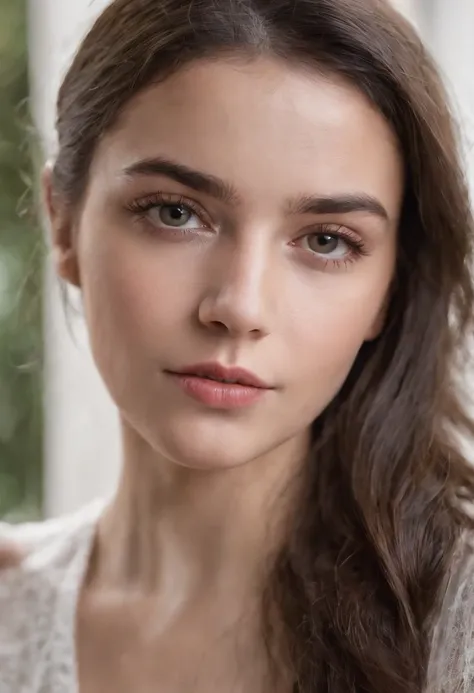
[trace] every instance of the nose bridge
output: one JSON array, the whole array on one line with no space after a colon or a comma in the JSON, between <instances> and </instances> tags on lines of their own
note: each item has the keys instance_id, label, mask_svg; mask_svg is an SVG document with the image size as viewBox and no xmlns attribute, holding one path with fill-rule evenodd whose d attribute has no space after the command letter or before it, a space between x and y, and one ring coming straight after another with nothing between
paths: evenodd
<instances>
[{"instance_id":1,"label":"nose bridge","mask_svg":"<svg viewBox=\"0 0 474 693\"><path fill-rule=\"evenodd\" d=\"M225 295L227 294L229 300L235 300L243 305L248 303L257 307L264 300L265 282L269 261L270 247L263 234L260 238L257 234L252 238L249 233L249 237L234 243L229 254L229 264L224 269L221 289Z\"/></svg>"},{"instance_id":2,"label":"nose bridge","mask_svg":"<svg viewBox=\"0 0 474 693\"><path fill-rule=\"evenodd\" d=\"M243 234L228 243L227 249L218 260L216 281L212 282L214 295L208 298L206 314L206 322L219 323L225 326L230 332L250 332L267 333L269 324L269 279L271 259L271 250L270 245L264 234Z\"/></svg>"}]
</instances>

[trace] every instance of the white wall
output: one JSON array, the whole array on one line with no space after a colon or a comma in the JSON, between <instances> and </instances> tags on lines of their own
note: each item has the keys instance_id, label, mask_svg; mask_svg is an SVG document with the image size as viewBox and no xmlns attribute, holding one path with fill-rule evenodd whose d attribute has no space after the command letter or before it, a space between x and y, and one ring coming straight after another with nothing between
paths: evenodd
<instances>
[{"instance_id":1,"label":"white wall","mask_svg":"<svg viewBox=\"0 0 474 693\"><path fill-rule=\"evenodd\" d=\"M115 412L92 363L83 322L74 320L76 344L68 333L56 281L49 270L46 281L46 462L46 514L56 515L78 507L93 497L109 490L116 482L120 456ZM30 0L32 93L37 121L48 152L54 152L53 122L55 97L61 76L81 36L97 13L107 4L105 0ZM474 62L474 0L458 0L454 3L447 0L396 0L396 4L416 23L431 43L456 96L463 117L474 113L474 80L470 77ZM471 179L474 185L473 152L469 156Z\"/></svg>"},{"instance_id":2,"label":"white wall","mask_svg":"<svg viewBox=\"0 0 474 693\"><path fill-rule=\"evenodd\" d=\"M392 0L392 4L401 12L407 16L414 24L418 26L419 22L419 3L415 0Z\"/></svg>"},{"instance_id":3,"label":"white wall","mask_svg":"<svg viewBox=\"0 0 474 693\"><path fill-rule=\"evenodd\" d=\"M435 58L440 69L451 100L453 112L460 126L467 177L470 185L471 194L474 200L474 75L473 71L474 61L474 0L393 0L394 4L411 19L420 32Z\"/></svg>"},{"instance_id":4,"label":"white wall","mask_svg":"<svg viewBox=\"0 0 474 693\"><path fill-rule=\"evenodd\" d=\"M428 17L426 37L440 66L453 101L454 112L461 125L467 174L469 180L472 199L474 199L474 0L424 0Z\"/></svg>"},{"instance_id":5,"label":"white wall","mask_svg":"<svg viewBox=\"0 0 474 693\"><path fill-rule=\"evenodd\" d=\"M55 515L75 509L94 497L108 491L116 481L119 463L118 429L115 412L92 363L82 319L73 320L75 341L68 332L57 282L49 268L47 273L45 306L46 320L46 407L45 456L46 464L45 489L46 515ZM48 153L54 153L54 102L61 77L82 34L88 26L92 18L105 4L104 0L92 2L88 0L30 0L30 13L32 96L36 118Z\"/></svg>"}]
</instances>

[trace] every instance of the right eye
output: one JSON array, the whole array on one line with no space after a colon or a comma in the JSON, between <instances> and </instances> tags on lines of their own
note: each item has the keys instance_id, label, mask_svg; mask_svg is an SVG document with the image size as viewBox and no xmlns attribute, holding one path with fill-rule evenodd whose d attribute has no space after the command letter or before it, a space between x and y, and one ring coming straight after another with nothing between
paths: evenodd
<instances>
[{"instance_id":1,"label":"right eye","mask_svg":"<svg viewBox=\"0 0 474 693\"><path fill-rule=\"evenodd\" d=\"M146 214L152 224L158 227L169 227L179 229L202 228L204 225L198 215L186 205L181 203L165 203L163 204L155 204L151 206Z\"/></svg>"},{"instance_id":2,"label":"right eye","mask_svg":"<svg viewBox=\"0 0 474 693\"><path fill-rule=\"evenodd\" d=\"M145 221L151 226L156 229L182 231L188 231L211 228L212 224L207 219L206 213L197 204L178 195L166 195L162 193L157 193L153 195L133 201L126 207L129 212Z\"/></svg>"}]
</instances>

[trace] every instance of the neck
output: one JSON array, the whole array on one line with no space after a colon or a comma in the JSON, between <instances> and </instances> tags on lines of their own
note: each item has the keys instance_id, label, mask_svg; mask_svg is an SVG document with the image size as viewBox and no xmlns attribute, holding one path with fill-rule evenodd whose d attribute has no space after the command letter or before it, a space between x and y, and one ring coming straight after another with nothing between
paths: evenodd
<instances>
[{"instance_id":1,"label":"neck","mask_svg":"<svg viewBox=\"0 0 474 693\"><path fill-rule=\"evenodd\" d=\"M223 602L236 604L259 594L269 562L284 540L284 529L295 493L291 480L296 477L307 446L307 440L291 441L272 453L237 468L213 470L199 470L186 468L163 458L145 444L132 429L124 425L124 467L117 495L100 522L89 580L96 587L135 595L156 596L170 604L182 605L208 599L215 603L221 595Z\"/></svg>"}]
</instances>

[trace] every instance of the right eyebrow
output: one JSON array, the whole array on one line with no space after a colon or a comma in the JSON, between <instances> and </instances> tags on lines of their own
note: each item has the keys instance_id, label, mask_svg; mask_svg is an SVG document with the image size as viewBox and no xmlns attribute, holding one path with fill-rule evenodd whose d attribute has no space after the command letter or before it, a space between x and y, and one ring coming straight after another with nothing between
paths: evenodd
<instances>
[{"instance_id":1,"label":"right eyebrow","mask_svg":"<svg viewBox=\"0 0 474 693\"><path fill-rule=\"evenodd\" d=\"M239 201L239 195L232 185L217 177L201 171L196 170L172 160L158 157L148 159L140 160L126 168L124 172L127 177L142 176L164 176L173 180L184 186L213 197L227 204L236 205Z\"/></svg>"}]
</instances>

